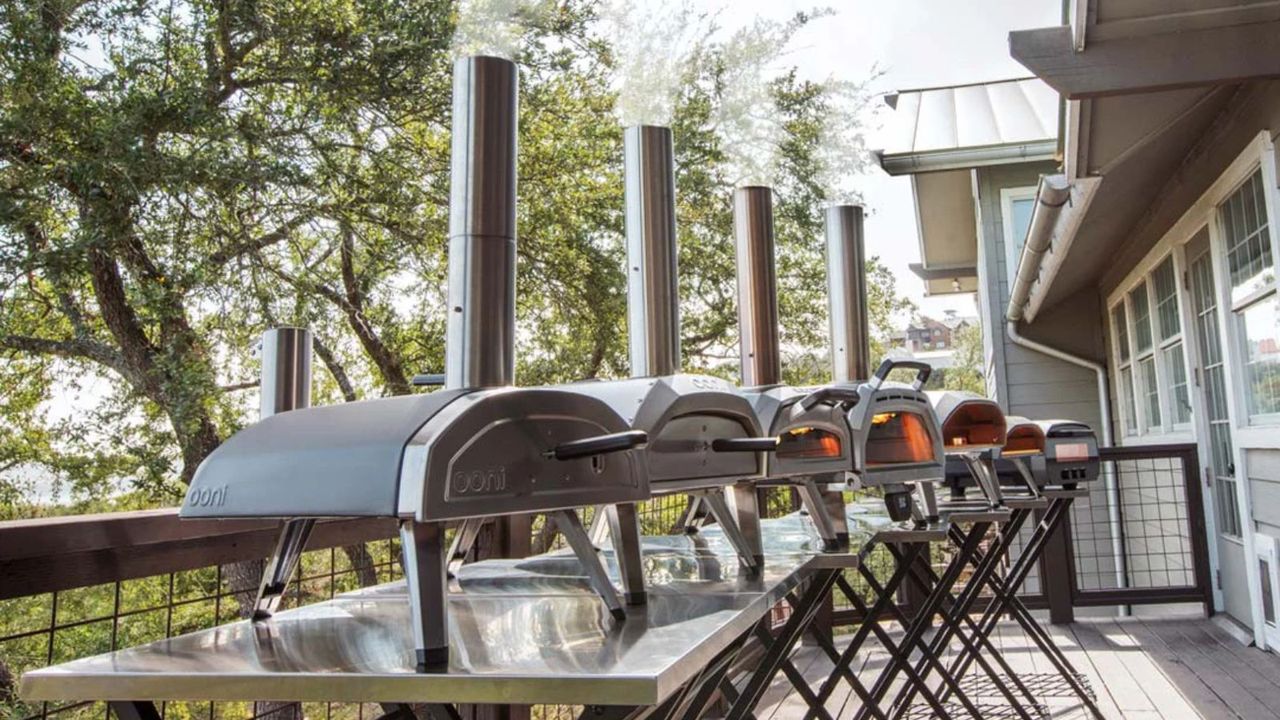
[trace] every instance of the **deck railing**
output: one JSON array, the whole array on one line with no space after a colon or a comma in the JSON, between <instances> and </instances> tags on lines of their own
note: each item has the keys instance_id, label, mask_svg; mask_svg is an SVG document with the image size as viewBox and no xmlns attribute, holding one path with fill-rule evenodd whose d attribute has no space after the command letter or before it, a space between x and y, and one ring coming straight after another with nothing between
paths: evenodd
<instances>
[{"instance_id":1,"label":"deck railing","mask_svg":"<svg viewBox=\"0 0 1280 720\"><path fill-rule=\"evenodd\" d=\"M174 509L0 522L0 719L105 717L105 706L91 703L64 707L23 704L16 696L16 679L27 670L237 620L244 600L255 592L263 558L271 551L278 525L273 522L179 520ZM1075 607L1195 602L1212 609L1202 496L1195 445L1105 448L1106 474L1073 509L1070 526L1047 551L1039 573L1023 592L1029 606L1050 608L1055 622L1069 621ZM317 525L287 604L314 602L357 587L400 578L395 522L386 519L330 520ZM493 522L482 536L478 552L485 557L517 557L544 550L557 542L539 518L521 517ZM168 703L165 710L168 717L194 718L253 717L270 711L285 719L298 716L297 708L227 703ZM641 514L643 529L648 534L669 533L684 511L687 498L672 495L646 504ZM323 704L301 708L306 717L359 718L381 715L374 706ZM790 490L775 487L761 501L767 515L785 513L796 507ZM837 606L832 624L857 621ZM884 552L871 559L887 568L891 560ZM540 708L534 714L553 718L555 708ZM945 562L942 552L934 552L933 562Z\"/></svg>"}]
</instances>

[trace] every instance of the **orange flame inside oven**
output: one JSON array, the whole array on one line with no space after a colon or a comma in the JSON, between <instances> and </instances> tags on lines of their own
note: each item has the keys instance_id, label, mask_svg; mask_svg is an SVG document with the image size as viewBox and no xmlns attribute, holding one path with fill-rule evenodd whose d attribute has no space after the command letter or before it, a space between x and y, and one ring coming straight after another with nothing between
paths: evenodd
<instances>
[{"instance_id":1,"label":"orange flame inside oven","mask_svg":"<svg viewBox=\"0 0 1280 720\"><path fill-rule=\"evenodd\" d=\"M820 428L805 427L790 430L782 434L779 439L779 445L774 454L780 458L839 458L842 450L840 438L835 434Z\"/></svg>"},{"instance_id":2,"label":"orange flame inside oven","mask_svg":"<svg viewBox=\"0 0 1280 720\"><path fill-rule=\"evenodd\" d=\"M899 412L887 412L874 415L866 443L866 465L871 466L930 462L934 460L932 440L922 416L913 413Z\"/></svg>"}]
</instances>

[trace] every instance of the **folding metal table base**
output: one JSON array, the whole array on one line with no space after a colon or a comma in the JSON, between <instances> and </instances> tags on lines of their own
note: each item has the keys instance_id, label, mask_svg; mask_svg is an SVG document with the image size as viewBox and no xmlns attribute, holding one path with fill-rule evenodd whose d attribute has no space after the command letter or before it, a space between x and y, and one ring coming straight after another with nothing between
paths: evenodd
<instances>
[{"instance_id":1,"label":"folding metal table base","mask_svg":"<svg viewBox=\"0 0 1280 720\"><path fill-rule=\"evenodd\" d=\"M963 537L958 550L943 573L930 588L923 604L908 621L892 603L892 615L905 626L902 642L885 646L890 651L890 661L879 675L855 717L859 720L872 716L903 717L908 706L900 701L909 689L911 699L919 693L937 717L949 718L961 713L976 718L983 718L987 714L961 690L955 678L941 663L938 648L940 637L953 635L964 619L972 602L966 596L973 582L972 577L958 601L951 593L993 523L989 520L973 521L967 532L951 527ZM981 664L1022 720L1030 720L1031 716L999 678L996 672L979 656ZM903 575L900 582L918 571L914 553L903 554L890 545L890 549ZM932 670L937 670L947 695L930 691L924 680ZM906 682L892 703L883 703L900 674L906 676ZM943 618L943 625L936 632L932 641L924 641L935 616ZM913 667L910 654L916 650L922 651L920 658ZM996 568L983 566L976 573L992 573ZM953 698L959 707L943 704L947 697ZM960 633L963 642L971 642L964 633Z\"/></svg>"},{"instance_id":2,"label":"folding metal table base","mask_svg":"<svg viewBox=\"0 0 1280 720\"><path fill-rule=\"evenodd\" d=\"M1044 695L1035 691L1028 682L1010 668L1000 652L991 644L990 638L1003 614L1010 614L1054 666L1059 678L1088 709L1094 717L1102 718L1094 696L1085 681L1016 595L1042 554L1047 541L1067 517L1074 493L1053 494L1045 514L1007 574L1003 576L993 571L1010 552L1021 528L1035 508L1029 507L1015 508L1009 523L1004 527L994 543L984 554L980 549L965 555L965 561L975 566L974 574L965 590L953 605L952 618L962 616L971 636L978 642L963 642L959 653L941 674L947 682L937 690L943 701L950 700L950 686L956 683L971 689L981 686L964 682L965 674L975 661L986 671L986 682L995 684L1007 700L1006 688L998 687L1005 679L1014 684L1022 696L1029 699L1028 707L1043 716L1048 710L1040 700ZM953 635L964 639L965 631L957 624L949 624L935 637L932 649L937 656L946 650ZM912 711L911 702L916 691L914 687L903 688L894 702L895 718L908 717ZM992 591L993 597L976 624L968 615L985 586ZM953 527L949 534L952 543L959 547L967 539ZM997 674L990 669L986 660L994 660L1004 672ZM982 646L985 652L977 653L977 646ZM1011 709L1018 714L1017 701Z\"/></svg>"},{"instance_id":3,"label":"folding metal table base","mask_svg":"<svg viewBox=\"0 0 1280 720\"><path fill-rule=\"evenodd\" d=\"M859 564L858 571L874 598L869 606L843 575L836 578L835 586L863 616L863 620L842 652L837 653L829 641L821 640L817 643L834 663L832 671L812 698L802 694L809 706L806 718L830 719L825 706L842 680L848 683L861 702L857 716L887 719L888 714L881 704L898 673L904 674L908 683L916 688L937 717L950 718L952 714L935 692L930 689L909 661L912 651L928 649L924 637L943 598L958 579L965 565L953 561L945 575L945 583L933 588L915 615L908 619L898 607L896 600L897 593L918 563L925 544L918 539L907 541L905 553L894 550L899 541L890 533L884 533L864 550L864 559L878 544L890 548L895 562L895 568L889 579L882 584L864 562ZM872 633L890 656L890 664L869 690L850 667L864 649L864 643ZM974 717L982 717L981 708L971 701L957 684L951 683L946 688L966 713ZM884 619L892 619L903 627L903 638L896 642L880 623ZM945 669L938 658L925 652L922 661L936 665L940 673ZM986 529L978 528L970 544L974 548Z\"/></svg>"},{"instance_id":4,"label":"folding metal table base","mask_svg":"<svg viewBox=\"0 0 1280 720\"><path fill-rule=\"evenodd\" d=\"M1009 665L1002 654L991 641L989 633L982 633L970 614L978 593L962 592L960 598L947 591L942 593L942 606L939 613L942 625L927 648L925 657L938 658L948 648L952 637L959 640L965 652L969 653L985 673L983 690L990 688L989 696L999 695L1005 704L997 706L975 703L981 717L989 717L999 709L997 716L1018 718L1047 717L1048 711L1034 692ZM949 532L949 536L958 551L952 562L972 563L975 569L966 586L966 591L981 587L985 580L996 576L1006 539L1016 537L1025 518L1015 513L1001 530L995 545L985 555L976 547L966 554L965 546L973 537L972 531L968 534L953 526ZM958 685L972 698L980 696L961 682L964 677L932 660L927 667L917 666L916 670L926 677L930 669L937 668L943 681L937 692L944 702L951 701L952 686ZM910 704L922 682L901 689L891 705L894 718L910 717L932 709L931 704ZM912 565L910 580L924 591L941 586L942 581L932 567ZM901 553L894 548L889 549L896 557ZM959 711L953 701L950 710Z\"/></svg>"},{"instance_id":5,"label":"folding metal table base","mask_svg":"<svg viewBox=\"0 0 1280 720\"><path fill-rule=\"evenodd\" d=\"M1104 717L1096 703L1096 695L1088 685L1085 676L1078 672L1041 624L1035 619L1017 594L1043 553L1048 541L1069 517L1070 506L1079 491L1049 491L1044 492L1049 499L1049 506L1017 559L1005 577L993 576L986 581L994 596L977 623L978 632L988 636L995 630L1001 616L1007 614L1012 617L1054 667L1060 681L1066 685L1095 718L1100 720ZM955 677L962 678L974 660L973 654L962 650L952 663L950 669ZM1022 516L1022 523L1031 513L1032 509L1021 509L1014 512Z\"/></svg>"}]
</instances>

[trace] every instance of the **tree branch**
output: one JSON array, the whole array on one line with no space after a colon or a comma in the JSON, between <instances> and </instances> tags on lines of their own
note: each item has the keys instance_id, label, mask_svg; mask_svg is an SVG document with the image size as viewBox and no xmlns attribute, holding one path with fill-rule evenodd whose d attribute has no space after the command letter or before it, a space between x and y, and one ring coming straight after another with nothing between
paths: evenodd
<instances>
[{"instance_id":1,"label":"tree branch","mask_svg":"<svg viewBox=\"0 0 1280 720\"><path fill-rule=\"evenodd\" d=\"M78 360L88 360L102 365L132 380L132 374L121 354L108 345L82 338L59 340L12 334L0 336L0 346L15 351L36 355L45 355Z\"/></svg>"},{"instance_id":2,"label":"tree branch","mask_svg":"<svg viewBox=\"0 0 1280 720\"><path fill-rule=\"evenodd\" d=\"M310 220L310 215L302 215L291 220L263 235L231 244L212 253L207 260L207 265L214 269L218 268L235 259L244 255L257 252L265 249L288 238L291 232Z\"/></svg>"},{"instance_id":3,"label":"tree branch","mask_svg":"<svg viewBox=\"0 0 1280 720\"><path fill-rule=\"evenodd\" d=\"M346 402L353 402L358 400L358 396L355 390L354 386L345 370L332 351L323 341L313 335L313 346L315 353L319 356L338 386Z\"/></svg>"}]
</instances>

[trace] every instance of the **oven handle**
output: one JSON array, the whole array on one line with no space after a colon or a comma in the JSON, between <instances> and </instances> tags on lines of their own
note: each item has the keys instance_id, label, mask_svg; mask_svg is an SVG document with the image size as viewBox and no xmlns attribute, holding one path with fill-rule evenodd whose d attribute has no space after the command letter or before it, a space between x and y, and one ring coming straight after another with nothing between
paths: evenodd
<instances>
[{"instance_id":1,"label":"oven handle","mask_svg":"<svg viewBox=\"0 0 1280 720\"><path fill-rule=\"evenodd\" d=\"M873 389L878 389L887 378L892 370L900 368L913 369L917 370L917 375L912 384L913 389L920 390L926 383L932 372L932 366L924 362L913 360L897 360L889 358L884 360L875 372L871 382Z\"/></svg>"},{"instance_id":2,"label":"oven handle","mask_svg":"<svg viewBox=\"0 0 1280 720\"><path fill-rule=\"evenodd\" d=\"M647 443L647 433L638 429L566 442L542 453L546 457L564 461L587 457L625 451L641 447Z\"/></svg>"},{"instance_id":3,"label":"oven handle","mask_svg":"<svg viewBox=\"0 0 1280 720\"><path fill-rule=\"evenodd\" d=\"M776 450L779 444L779 437L753 437L751 438L719 438L712 441L712 451L717 452L770 452Z\"/></svg>"},{"instance_id":4,"label":"oven handle","mask_svg":"<svg viewBox=\"0 0 1280 720\"><path fill-rule=\"evenodd\" d=\"M818 389L810 393L800 400L801 410L808 411L818 404L823 403L835 404L840 403L847 403L855 406L860 400L856 387L846 387L827 386Z\"/></svg>"}]
</instances>

